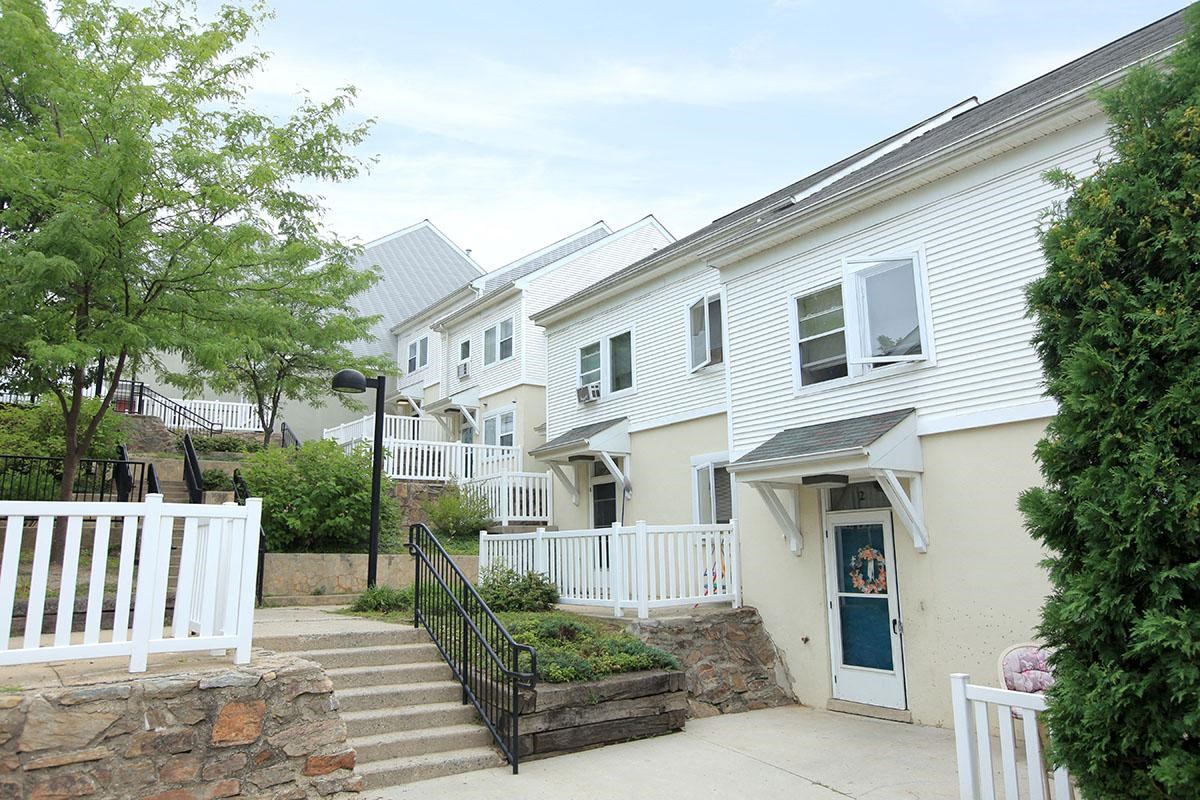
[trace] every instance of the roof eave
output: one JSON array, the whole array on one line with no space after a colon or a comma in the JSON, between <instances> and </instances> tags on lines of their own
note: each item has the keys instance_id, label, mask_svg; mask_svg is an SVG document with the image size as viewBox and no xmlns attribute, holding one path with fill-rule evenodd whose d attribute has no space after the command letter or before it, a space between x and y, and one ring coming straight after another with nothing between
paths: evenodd
<instances>
[{"instance_id":1,"label":"roof eave","mask_svg":"<svg viewBox=\"0 0 1200 800\"><path fill-rule=\"evenodd\" d=\"M868 456L868 448L863 446L822 451L798 456L786 456L770 459L762 459L748 462L736 461L729 464L726 468L731 472L746 472L821 461L837 458L860 456Z\"/></svg>"},{"instance_id":2,"label":"roof eave","mask_svg":"<svg viewBox=\"0 0 1200 800\"><path fill-rule=\"evenodd\" d=\"M451 325L460 320L489 307L502 300L506 300L521 294L522 290L513 282L503 288L479 298L460 309L436 320L430 326L434 331L443 332Z\"/></svg>"}]
</instances>

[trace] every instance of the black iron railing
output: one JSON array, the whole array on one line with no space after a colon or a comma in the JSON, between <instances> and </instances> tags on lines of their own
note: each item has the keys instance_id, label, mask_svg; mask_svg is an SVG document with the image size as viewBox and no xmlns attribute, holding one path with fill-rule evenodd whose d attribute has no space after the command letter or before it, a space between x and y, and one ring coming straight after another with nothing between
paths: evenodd
<instances>
[{"instance_id":1,"label":"black iron railing","mask_svg":"<svg viewBox=\"0 0 1200 800\"><path fill-rule=\"evenodd\" d=\"M162 487L155 466L152 462L147 464L146 473L146 490L148 494L162 494Z\"/></svg>"},{"instance_id":2,"label":"black iron railing","mask_svg":"<svg viewBox=\"0 0 1200 800\"><path fill-rule=\"evenodd\" d=\"M536 680L536 653L533 648L515 641L424 523L410 526L408 548L415 560L414 626L424 626L463 688L463 703L473 703L516 775L520 751L519 735L520 689L534 687Z\"/></svg>"},{"instance_id":3,"label":"black iron railing","mask_svg":"<svg viewBox=\"0 0 1200 800\"><path fill-rule=\"evenodd\" d=\"M281 441L281 447L286 448L290 446L300 450L302 444L301 440L287 424L286 422L282 422L280 427Z\"/></svg>"},{"instance_id":4,"label":"black iron railing","mask_svg":"<svg viewBox=\"0 0 1200 800\"><path fill-rule=\"evenodd\" d=\"M77 501L141 501L144 495L145 463L121 457L115 459L81 459L73 483L73 499ZM63 458L16 455L0 455L0 500L56 500L59 496L63 473Z\"/></svg>"},{"instance_id":5,"label":"black iron railing","mask_svg":"<svg viewBox=\"0 0 1200 800\"><path fill-rule=\"evenodd\" d=\"M213 435L223 432L223 424L208 419L195 411L157 392L143 383L123 380L118 383L113 399L113 408L120 413L154 416L159 417L168 428L189 431L200 431Z\"/></svg>"},{"instance_id":6,"label":"black iron railing","mask_svg":"<svg viewBox=\"0 0 1200 800\"><path fill-rule=\"evenodd\" d=\"M183 441L184 460L183 469L183 476L188 492L190 503L198 504L203 502L204 491L203 486L203 480L196 451L190 435L185 433Z\"/></svg>"}]
</instances>

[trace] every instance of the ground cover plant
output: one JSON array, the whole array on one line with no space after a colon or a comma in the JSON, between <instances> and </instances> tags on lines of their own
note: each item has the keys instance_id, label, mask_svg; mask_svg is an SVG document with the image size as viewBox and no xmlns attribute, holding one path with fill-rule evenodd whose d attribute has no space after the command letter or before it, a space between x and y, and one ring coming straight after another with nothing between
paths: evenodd
<instances>
[{"instance_id":1,"label":"ground cover plant","mask_svg":"<svg viewBox=\"0 0 1200 800\"><path fill-rule=\"evenodd\" d=\"M650 669L679 669L678 660L664 651L646 644L614 623L559 611L551 612L501 612L496 615L518 643L531 645L537 653L538 679L552 683L596 680L610 675Z\"/></svg>"},{"instance_id":2,"label":"ground cover plant","mask_svg":"<svg viewBox=\"0 0 1200 800\"><path fill-rule=\"evenodd\" d=\"M1195 798L1200 782L1200 484L1200 201L1200 14L1192 8L1187 41L1161 66L1136 69L1117 87L1101 94L1115 156L1086 179L1055 173L1051 179L1072 194L1051 216L1042 238L1049 269L1028 291L1049 393L1058 401L1058 411L1037 449L1046 486L1026 492L1021 504L1031 533L1051 551L1047 563L1054 591L1044 607L1040 633L1052 650L1055 685L1048 693L1052 759L1067 766L1087 798Z\"/></svg>"}]
</instances>

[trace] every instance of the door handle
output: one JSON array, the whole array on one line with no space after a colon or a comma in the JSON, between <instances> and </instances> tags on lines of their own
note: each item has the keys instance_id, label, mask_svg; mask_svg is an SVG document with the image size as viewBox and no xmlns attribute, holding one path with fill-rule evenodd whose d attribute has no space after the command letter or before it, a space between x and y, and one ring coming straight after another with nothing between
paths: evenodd
<instances>
[{"instance_id":1,"label":"door handle","mask_svg":"<svg viewBox=\"0 0 1200 800\"><path fill-rule=\"evenodd\" d=\"M892 627L893 634L898 635L902 635L903 631L903 626L899 619L892 619L891 623Z\"/></svg>"}]
</instances>

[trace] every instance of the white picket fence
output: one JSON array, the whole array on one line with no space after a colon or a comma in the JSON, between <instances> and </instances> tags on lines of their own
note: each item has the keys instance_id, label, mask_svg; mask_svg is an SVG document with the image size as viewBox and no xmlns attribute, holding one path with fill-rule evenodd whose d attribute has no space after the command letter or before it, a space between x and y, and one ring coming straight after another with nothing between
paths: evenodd
<instances>
[{"instance_id":1,"label":"white picket fence","mask_svg":"<svg viewBox=\"0 0 1200 800\"><path fill-rule=\"evenodd\" d=\"M522 468L522 453L518 447L427 441L385 441L384 456L384 471L394 479L424 481L463 482L508 473L519 473Z\"/></svg>"},{"instance_id":2,"label":"white picket fence","mask_svg":"<svg viewBox=\"0 0 1200 800\"><path fill-rule=\"evenodd\" d=\"M435 418L384 414L383 438L385 442L396 441L417 441L438 442L447 441L448 433ZM373 441L374 427L374 414L323 430L322 438L332 440L344 445Z\"/></svg>"},{"instance_id":3,"label":"white picket fence","mask_svg":"<svg viewBox=\"0 0 1200 800\"><path fill-rule=\"evenodd\" d=\"M728 602L737 608L741 603L741 589L738 528L735 520L725 525L648 525L641 520L631 527L615 524L610 528L567 531L539 531L525 534L480 534L480 571L497 564L522 572L537 571L554 582L560 592L560 603L614 608L614 615L621 616L625 608L636 609L638 618L648 618L650 609Z\"/></svg>"},{"instance_id":4,"label":"white picket fence","mask_svg":"<svg viewBox=\"0 0 1200 800\"><path fill-rule=\"evenodd\" d=\"M262 428L254 403L242 402L169 398L174 402L211 422L219 423L224 431L261 432ZM180 419L163 419L168 427L187 428L187 420ZM161 416L170 416L168 411Z\"/></svg>"},{"instance_id":5,"label":"white picket fence","mask_svg":"<svg viewBox=\"0 0 1200 800\"><path fill-rule=\"evenodd\" d=\"M995 800L997 775L992 746L993 716L999 737L999 771L1005 800L1018 800L1024 796L1032 800L1071 800L1075 797L1069 774L1065 768L1055 769L1051 780L1041 741L1038 716L1047 707L1044 695L1006 690L970 684L968 675L957 673L950 676L960 791L961 800ZM1018 722L1022 729L1024 764L1021 768L1013 722Z\"/></svg>"},{"instance_id":6,"label":"white picket fence","mask_svg":"<svg viewBox=\"0 0 1200 800\"><path fill-rule=\"evenodd\" d=\"M145 672L149 653L235 650L235 663L249 663L252 635L261 499L250 497L245 506L168 504L157 493L138 503L94 502L73 503L0 501L0 517L6 518L3 559L0 563L0 666L121 656L129 658L129 672ZM112 625L103 624L109 553L118 555ZM11 641L18 583L29 579L26 618L22 634ZM63 558L57 586L53 585L50 555L58 519L65 519ZM177 574L170 575L171 544L177 518L183 520L182 548ZM72 635L77 594L87 596L83 633ZM55 606L54 634L42 634L48 597ZM174 606L169 629L165 620L167 596L174 589ZM81 555L91 562L81 586ZM29 535L35 540L31 556L21 541Z\"/></svg>"},{"instance_id":7,"label":"white picket fence","mask_svg":"<svg viewBox=\"0 0 1200 800\"><path fill-rule=\"evenodd\" d=\"M519 522L530 524L549 523L552 517L552 488L549 475L545 473L514 472L473 479L465 485L482 495L487 501L497 522L503 526Z\"/></svg>"}]
</instances>

